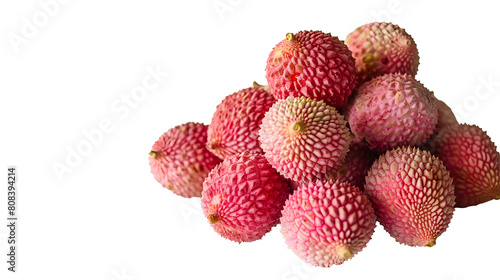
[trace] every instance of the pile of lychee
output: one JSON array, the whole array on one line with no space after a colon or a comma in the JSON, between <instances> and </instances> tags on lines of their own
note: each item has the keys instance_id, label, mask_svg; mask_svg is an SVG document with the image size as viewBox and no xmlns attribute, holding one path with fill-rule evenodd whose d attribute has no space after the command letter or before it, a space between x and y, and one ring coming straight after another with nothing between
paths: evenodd
<instances>
[{"instance_id":1,"label":"pile of lychee","mask_svg":"<svg viewBox=\"0 0 500 280\"><path fill-rule=\"evenodd\" d=\"M358 27L342 41L328 33L317 31L303 31L288 34L272 50L267 59L265 70L268 86L256 85L228 95L217 107L209 125L191 122L171 128L158 139L151 149L149 163L154 177L162 186L183 197L200 197L204 216L215 232L227 239L237 242L250 242L260 239L278 223L285 241L291 250L307 263L325 267L342 263L362 250L371 238L377 221L398 242L411 246L432 246L449 225L456 207L467 207L500 198L500 155L490 137L478 126L458 123L450 108L414 77L420 64L416 43L405 30L391 23L375 22Z\"/></svg>"}]
</instances>

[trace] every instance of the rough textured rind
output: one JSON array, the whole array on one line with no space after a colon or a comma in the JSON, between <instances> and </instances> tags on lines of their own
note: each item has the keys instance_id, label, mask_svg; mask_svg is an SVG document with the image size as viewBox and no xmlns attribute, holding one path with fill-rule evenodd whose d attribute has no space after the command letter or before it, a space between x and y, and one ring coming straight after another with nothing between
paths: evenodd
<instances>
[{"instance_id":1,"label":"rough textured rind","mask_svg":"<svg viewBox=\"0 0 500 280\"><path fill-rule=\"evenodd\" d=\"M456 207L466 207L480 204L493 199L500 199L500 156L495 145L487 134L480 128L474 125L460 124L439 134L436 143L436 155L442 160L444 164L450 172L454 180L456 200Z\"/></svg>"},{"instance_id":2,"label":"rough textured rind","mask_svg":"<svg viewBox=\"0 0 500 280\"><path fill-rule=\"evenodd\" d=\"M365 178L374 161L379 157L379 153L366 147L363 143L359 142L352 142L349 147L349 150L343 163L339 169L338 175L337 182L346 182L363 190L365 183Z\"/></svg>"},{"instance_id":3,"label":"rough textured rind","mask_svg":"<svg viewBox=\"0 0 500 280\"><path fill-rule=\"evenodd\" d=\"M162 186L183 197L201 197L201 193L203 188L203 182L210 172L221 160L206 149L205 145L207 138L207 126L201 123L196 123L190 122L170 129L159 138L153 145L149 158L149 162L151 171L155 178Z\"/></svg>"},{"instance_id":4,"label":"rough textured rind","mask_svg":"<svg viewBox=\"0 0 500 280\"><path fill-rule=\"evenodd\" d=\"M213 169L205 181L201 201L202 210L214 230L224 238L240 243L254 241L260 239L278 223L285 200L291 192L291 188L289 182L281 176L277 172L267 161L263 155L244 152L227 158Z\"/></svg>"},{"instance_id":5,"label":"rough textured rind","mask_svg":"<svg viewBox=\"0 0 500 280\"><path fill-rule=\"evenodd\" d=\"M435 99L435 104L437 109L438 115L438 119L435 130L428 140L423 143L419 148L432 152L430 153L435 153L438 139L438 135L444 131L452 128L459 125L457 120L450 107L449 107L442 101L436 98Z\"/></svg>"},{"instance_id":6,"label":"rough textured rind","mask_svg":"<svg viewBox=\"0 0 500 280\"><path fill-rule=\"evenodd\" d=\"M278 100L265 115L259 133L259 138L266 157L273 167L286 178L294 180L298 182L311 181L319 177L328 177L328 172L332 173L336 172L339 166L344 159L349 149L350 134L343 116L338 113L335 108L327 105L321 101L315 101L309 98L301 97L294 98L290 97L286 99Z\"/></svg>"},{"instance_id":7,"label":"rough textured rind","mask_svg":"<svg viewBox=\"0 0 500 280\"><path fill-rule=\"evenodd\" d=\"M412 37L402 28L391 23L381 22L374 22L359 27L351 33L347 35L345 42L348 47L352 52L356 62L356 67L360 82L369 80L374 77L389 73L401 73L415 76L417 72L419 63L419 57L417 47Z\"/></svg>"},{"instance_id":8,"label":"rough textured rind","mask_svg":"<svg viewBox=\"0 0 500 280\"><path fill-rule=\"evenodd\" d=\"M455 200L453 180L440 159L425 151L410 147L398 147L382 155L375 161L366 178L365 193L370 197L378 220L388 233L399 242L411 246L431 246L435 245L436 240L447 228L453 216Z\"/></svg>"},{"instance_id":9,"label":"rough textured rind","mask_svg":"<svg viewBox=\"0 0 500 280\"><path fill-rule=\"evenodd\" d=\"M435 99L435 104L437 109L438 115L438 119L435 130L435 133L439 133L439 131L459 125L459 124L454 114L449 106L444 102L436 98Z\"/></svg>"},{"instance_id":10,"label":"rough textured rind","mask_svg":"<svg viewBox=\"0 0 500 280\"><path fill-rule=\"evenodd\" d=\"M303 96L325 101L329 105L336 107L342 107L346 103L349 96L357 83L357 77L353 57L346 45L337 38L319 31L301 31L295 34L288 33L285 40L281 41L270 53L266 65L266 77L271 91L276 99L284 99L290 96L295 97Z\"/></svg>"},{"instance_id":11,"label":"rough textured rind","mask_svg":"<svg viewBox=\"0 0 500 280\"><path fill-rule=\"evenodd\" d=\"M438 119L437 109L435 105L433 93L409 75L403 74L387 74L375 78L361 85L343 111L353 134L359 141L364 141L370 148L383 151L402 145L417 146L424 142L433 132Z\"/></svg>"},{"instance_id":12,"label":"rough textured rind","mask_svg":"<svg viewBox=\"0 0 500 280\"><path fill-rule=\"evenodd\" d=\"M258 140L258 131L264 115L269 109L275 101L274 96L262 86L257 86L244 89L227 96L217 107L216 111L208 128L208 133L207 148L213 153L222 159L246 151L259 153L263 153Z\"/></svg>"},{"instance_id":13,"label":"rough textured rind","mask_svg":"<svg viewBox=\"0 0 500 280\"><path fill-rule=\"evenodd\" d=\"M365 247L374 232L376 217L373 209L367 197L357 188L347 183L338 183L317 181L303 184L294 192L286 202L281 219L281 232L289 248L303 260L315 266L328 267L341 264L346 260L351 258Z\"/></svg>"}]
</instances>

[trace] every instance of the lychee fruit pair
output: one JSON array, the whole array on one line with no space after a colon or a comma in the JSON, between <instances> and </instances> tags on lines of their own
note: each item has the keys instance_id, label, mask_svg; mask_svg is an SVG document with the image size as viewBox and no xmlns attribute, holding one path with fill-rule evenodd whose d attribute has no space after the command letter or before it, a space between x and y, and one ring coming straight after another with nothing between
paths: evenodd
<instances>
[{"instance_id":1,"label":"lychee fruit pair","mask_svg":"<svg viewBox=\"0 0 500 280\"><path fill-rule=\"evenodd\" d=\"M368 199L358 188L346 183L335 183L331 180L326 182L318 181L300 184L299 188L292 193L289 182L279 175L262 154L243 153L227 158L210 173L205 182L202 198L202 207L204 214L214 230L224 238L237 242L250 242L260 239L277 224L281 222L281 231L289 247L300 257L313 265L326 267L341 263L351 258L365 247L374 232L376 218L372 207Z\"/></svg>"},{"instance_id":2,"label":"lychee fruit pair","mask_svg":"<svg viewBox=\"0 0 500 280\"><path fill-rule=\"evenodd\" d=\"M288 33L285 40L281 41L270 53L266 65L266 77L271 91L276 99L284 99L289 96L296 97L304 96L323 101L327 104L339 108L344 106L356 85L378 76L390 73L407 74L414 77L417 72L419 63L418 50L412 37L403 29L391 23L379 22L374 22L359 27L347 36L345 43L327 33L319 31L301 31L297 33Z\"/></svg>"}]
</instances>

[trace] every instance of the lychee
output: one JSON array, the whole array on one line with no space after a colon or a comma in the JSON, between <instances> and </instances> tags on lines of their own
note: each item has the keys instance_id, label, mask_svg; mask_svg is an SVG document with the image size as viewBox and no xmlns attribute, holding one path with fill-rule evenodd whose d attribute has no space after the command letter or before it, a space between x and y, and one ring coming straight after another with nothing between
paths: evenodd
<instances>
[{"instance_id":1,"label":"lychee","mask_svg":"<svg viewBox=\"0 0 500 280\"><path fill-rule=\"evenodd\" d=\"M350 134L343 116L339 114L335 108L326 104L322 101L316 101L310 98L300 97L290 97L277 101L265 115L259 133L259 138L266 157L273 167L285 177L299 182L310 181L316 178L329 177L329 173L335 173L345 157L349 149Z\"/></svg>"},{"instance_id":2,"label":"lychee","mask_svg":"<svg viewBox=\"0 0 500 280\"><path fill-rule=\"evenodd\" d=\"M288 33L285 39L274 47L267 60L266 71L266 76L270 90L276 99L284 99L288 97L296 97L303 96L318 100L323 100L326 104L336 107L341 107L346 103L349 96L357 83L357 77L353 57L346 45L337 38L320 31L301 31L294 34Z\"/></svg>"},{"instance_id":3,"label":"lychee","mask_svg":"<svg viewBox=\"0 0 500 280\"><path fill-rule=\"evenodd\" d=\"M437 109L435 105L433 93L426 88L411 76L406 74L385 74L362 84L343 111L352 132L358 141L363 141L372 149L383 151L402 145L417 146L424 142L434 131L438 118Z\"/></svg>"},{"instance_id":4,"label":"lychee","mask_svg":"<svg viewBox=\"0 0 500 280\"><path fill-rule=\"evenodd\" d=\"M475 125L460 124L439 134L436 141L436 155L442 160L444 164L450 172L454 180L456 200L456 207L466 207L475 205L486 202L493 199L500 199L500 156L495 145L485 131Z\"/></svg>"},{"instance_id":5,"label":"lychee","mask_svg":"<svg viewBox=\"0 0 500 280\"><path fill-rule=\"evenodd\" d=\"M271 93L263 86L256 84L252 87L246 88L229 95L218 105L210 123L208 127L208 133L207 148L213 153L222 159L245 151L263 153L258 140L258 131L264 115L272 105L275 100Z\"/></svg>"},{"instance_id":6,"label":"lychee","mask_svg":"<svg viewBox=\"0 0 500 280\"><path fill-rule=\"evenodd\" d=\"M402 28L391 23L381 22L373 22L359 27L351 33L347 35L345 42L348 47L352 52L355 59L357 72L359 76L360 82L367 81L374 77L389 73L400 73L415 76L417 72L419 63L419 57L417 47L412 37Z\"/></svg>"},{"instance_id":7,"label":"lychee","mask_svg":"<svg viewBox=\"0 0 500 280\"><path fill-rule=\"evenodd\" d=\"M366 178L365 190L373 204L377 219L387 232L399 242L411 246L434 246L437 238L447 229L453 215L455 202L453 180L441 160L428 152L412 147L398 147L383 154L375 161Z\"/></svg>"},{"instance_id":8,"label":"lychee","mask_svg":"<svg viewBox=\"0 0 500 280\"><path fill-rule=\"evenodd\" d=\"M435 132L436 133L444 129L450 128L458 125L459 124L453 112L449 106L444 102L443 101L436 98L435 99L435 104L437 109L438 115L438 120L436 125Z\"/></svg>"},{"instance_id":9,"label":"lychee","mask_svg":"<svg viewBox=\"0 0 500 280\"><path fill-rule=\"evenodd\" d=\"M422 149L430 151L431 153L435 153L438 139L441 132L454 127L459 124L450 107L445 103L439 99L435 98L435 103L437 110L438 116L438 120L432 136L419 146Z\"/></svg>"},{"instance_id":10,"label":"lychee","mask_svg":"<svg viewBox=\"0 0 500 280\"><path fill-rule=\"evenodd\" d=\"M162 186L183 197L201 197L201 193L203 188L203 182L210 172L221 160L206 149L205 146L207 138L207 126L201 123L188 122L170 129L159 138L154 144L150 152L149 161L151 171L155 178Z\"/></svg>"},{"instance_id":11,"label":"lychee","mask_svg":"<svg viewBox=\"0 0 500 280\"><path fill-rule=\"evenodd\" d=\"M362 142L352 142L349 147L349 151L338 172L337 182L347 182L363 190L365 183L365 178L374 161L379 157L379 153L366 147Z\"/></svg>"},{"instance_id":12,"label":"lychee","mask_svg":"<svg viewBox=\"0 0 500 280\"><path fill-rule=\"evenodd\" d=\"M356 187L352 186L348 183L339 183L317 181L302 184L290 197L286 202L282 212L281 223L281 231L289 248L303 260L315 266L329 267L334 264L338 265L351 258L365 247L374 232L376 217L371 204L366 196Z\"/></svg>"},{"instance_id":13,"label":"lychee","mask_svg":"<svg viewBox=\"0 0 500 280\"><path fill-rule=\"evenodd\" d=\"M212 170L205 181L201 201L203 213L215 231L223 237L236 242L248 242L260 239L278 223L285 200L292 191L288 181L278 174L276 170L270 165L262 154L244 152L227 158Z\"/></svg>"}]
</instances>

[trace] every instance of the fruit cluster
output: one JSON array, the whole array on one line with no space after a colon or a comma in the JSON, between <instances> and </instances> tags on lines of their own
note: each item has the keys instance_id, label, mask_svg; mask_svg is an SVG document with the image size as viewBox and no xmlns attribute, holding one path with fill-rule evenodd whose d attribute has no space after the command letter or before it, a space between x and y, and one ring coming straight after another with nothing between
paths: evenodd
<instances>
[{"instance_id":1,"label":"fruit cluster","mask_svg":"<svg viewBox=\"0 0 500 280\"><path fill-rule=\"evenodd\" d=\"M227 96L217 107L210 124L188 123L171 128L154 144L149 159L151 170L155 178L162 186L183 197L201 197L202 210L209 224L223 237L236 242L257 241L279 223L285 241L291 250L306 262L325 267L342 263L362 250L372 237L377 221L398 242L411 246L432 246L449 225L456 207L467 207L500 198L500 156L495 145L484 131L475 125L459 124L450 108L414 77L420 64L416 43L405 30L391 23L374 22L362 26L347 35L345 42L322 31L303 31L289 34L271 50L265 69L268 86L255 85Z\"/></svg>"}]
</instances>

